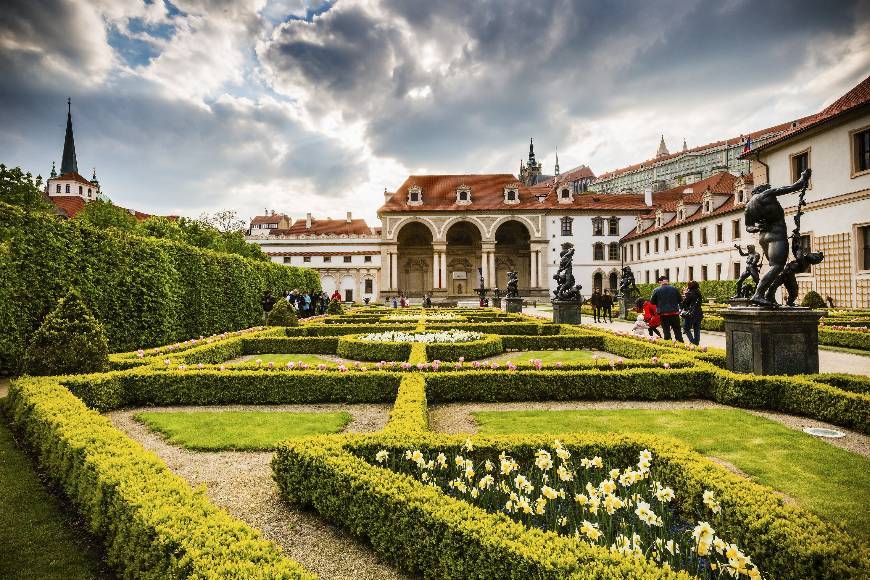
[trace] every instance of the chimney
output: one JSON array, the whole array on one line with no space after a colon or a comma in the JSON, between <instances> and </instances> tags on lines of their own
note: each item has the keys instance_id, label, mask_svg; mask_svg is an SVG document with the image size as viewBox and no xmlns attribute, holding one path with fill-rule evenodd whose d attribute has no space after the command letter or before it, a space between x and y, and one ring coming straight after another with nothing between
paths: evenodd
<instances>
[{"instance_id":1,"label":"chimney","mask_svg":"<svg viewBox=\"0 0 870 580\"><path fill-rule=\"evenodd\" d=\"M352 212L348 211L347 213L346 211L346 223L351 223L352 221Z\"/></svg>"},{"instance_id":2,"label":"chimney","mask_svg":"<svg viewBox=\"0 0 870 580\"><path fill-rule=\"evenodd\" d=\"M312 225L312 214L307 212L306 217L306 229L310 229Z\"/></svg>"},{"instance_id":3,"label":"chimney","mask_svg":"<svg viewBox=\"0 0 870 580\"><path fill-rule=\"evenodd\" d=\"M653 203L652 193L652 189L649 187L647 187L644 192L644 202L647 207L652 207Z\"/></svg>"}]
</instances>

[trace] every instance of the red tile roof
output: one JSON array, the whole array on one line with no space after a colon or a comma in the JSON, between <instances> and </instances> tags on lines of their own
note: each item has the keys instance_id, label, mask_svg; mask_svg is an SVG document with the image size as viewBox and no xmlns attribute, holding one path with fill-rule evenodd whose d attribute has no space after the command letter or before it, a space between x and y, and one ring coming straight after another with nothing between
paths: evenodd
<instances>
[{"instance_id":1,"label":"red tile roof","mask_svg":"<svg viewBox=\"0 0 870 580\"><path fill-rule=\"evenodd\" d=\"M251 225L265 224L274 223L280 223L281 219L285 219L290 223L290 218L284 214L275 214L273 215L269 215L255 216L251 221Z\"/></svg>"},{"instance_id":2,"label":"red tile roof","mask_svg":"<svg viewBox=\"0 0 870 580\"><path fill-rule=\"evenodd\" d=\"M312 219L310 228L306 227L306 219L298 219L288 230L272 230L269 234L276 235L302 235L335 236L344 235L375 236L379 235L370 228L363 219L353 219L349 222L345 219Z\"/></svg>"},{"instance_id":3,"label":"red tile roof","mask_svg":"<svg viewBox=\"0 0 870 580\"><path fill-rule=\"evenodd\" d=\"M331 251L326 252L318 251L283 251L265 252L266 255L271 256L333 256L356 255L367 255L371 256L380 254L382 252L375 250L363 251L360 250L356 251L347 251L343 252Z\"/></svg>"},{"instance_id":4,"label":"red tile roof","mask_svg":"<svg viewBox=\"0 0 870 580\"><path fill-rule=\"evenodd\" d=\"M523 186L512 174L469 174L464 175L413 175L408 177L387 202L380 207L379 212L419 212L438 211L467 212L501 210L541 210L550 209L573 210L621 209L634 211L646 209L642 194L602 194L586 193L573 195L573 203L559 204L552 181L529 187ZM471 188L471 204L456 204L456 189L463 185ZM408 189L416 185L422 189L422 205L409 205L407 201ZM519 203L504 203L504 187L518 187Z\"/></svg>"},{"instance_id":5,"label":"red tile roof","mask_svg":"<svg viewBox=\"0 0 870 580\"><path fill-rule=\"evenodd\" d=\"M68 218L73 218L84 209L86 202L84 199L78 196L50 196L49 199L58 209L60 214ZM132 210L132 214L137 220L142 221L152 216L149 214ZM130 210L116 206L130 213ZM167 216L172 220L176 216Z\"/></svg>"},{"instance_id":6,"label":"red tile roof","mask_svg":"<svg viewBox=\"0 0 870 580\"><path fill-rule=\"evenodd\" d=\"M681 150L668 155L652 158L642 162L608 172L598 176L597 181L614 177L644 168L648 168L660 162L676 158L682 155L701 151L725 145L737 145L743 143L747 135L742 135L737 137L726 139L691 148L685 151ZM750 133L748 135L752 140L756 140L766 135L773 133L779 133L791 129L793 123L796 123L799 127L812 120L815 116L812 115L802 118Z\"/></svg>"},{"instance_id":7,"label":"red tile roof","mask_svg":"<svg viewBox=\"0 0 870 580\"><path fill-rule=\"evenodd\" d=\"M749 157L758 152L782 143L813 129L835 120L841 116L867 106L870 101L870 75L862 81L862 82L817 114L813 116L810 122L800 125L781 135L741 155L741 159Z\"/></svg>"},{"instance_id":8,"label":"red tile roof","mask_svg":"<svg viewBox=\"0 0 870 580\"><path fill-rule=\"evenodd\" d=\"M678 222L675 215L660 227L652 226L639 233L634 229L622 238L623 242L678 227L708 218L728 213L737 209L734 204L733 190L737 177L727 172L723 172L692 184L658 192L658 199L653 195L654 205L649 212L641 216L650 219L654 219L657 210L674 213L679 200L692 204L700 204L704 195L708 190L715 194L729 195L728 199L721 205L710 213L704 214L700 209L691 215Z\"/></svg>"},{"instance_id":9,"label":"red tile roof","mask_svg":"<svg viewBox=\"0 0 870 580\"><path fill-rule=\"evenodd\" d=\"M586 178L594 180L595 179L595 175L587 165L581 165L562 173L558 176L552 177L536 185L551 185L554 183L567 183Z\"/></svg>"},{"instance_id":10,"label":"red tile roof","mask_svg":"<svg viewBox=\"0 0 870 580\"><path fill-rule=\"evenodd\" d=\"M91 187L95 187L93 183L89 180L79 174L75 172L69 172L58 176L58 177L50 179L54 180L68 180L75 181L80 183Z\"/></svg>"}]
</instances>

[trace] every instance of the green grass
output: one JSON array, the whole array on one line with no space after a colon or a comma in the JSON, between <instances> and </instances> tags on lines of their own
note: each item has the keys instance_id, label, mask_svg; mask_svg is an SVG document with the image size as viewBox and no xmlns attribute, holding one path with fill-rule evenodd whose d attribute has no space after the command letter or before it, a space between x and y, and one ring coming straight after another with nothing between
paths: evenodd
<instances>
[{"instance_id":1,"label":"green grass","mask_svg":"<svg viewBox=\"0 0 870 580\"><path fill-rule=\"evenodd\" d=\"M351 415L345 412L327 413L296 413L272 411L204 411L200 412L142 412L135 415L135 419L143 423L150 429L164 435L170 443L192 450L208 451L231 450L270 450L278 442L289 438L320 434L340 433L351 420Z\"/></svg>"},{"instance_id":2,"label":"green grass","mask_svg":"<svg viewBox=\"0 0 870 580\"><path fill-rule=\"evenodd\" d=\"M592 362L594 351L588 350L560 350L556 351L548 350L542 351L521 351L505 353L486 360L491 361L505 362L509 361L518 362L527 362L532 359L540 359L546 364L551 364L557 362L569 363L574 362ZM614 354L611 358L617 358ZM610 355L601 355L604 356L612 356Z\"/></svg>"},{"instance_id":3,"label":"green grass","mask_svg":"<svg viewBox=\"0 0 870 580\"><path fill-rule=\"evenodd\" d=\"M861 356L870 357L870 351L859 349L837 346L827 345L823 345L819 344L819 349L858 355Z\"/></svg>"},{"instance_id":4,"label":"green grass","mask_svg":"<svg viewBox=\"0 0 870 580\"><path fill-rule=\"evenodd\" d=\"M64 512L62 504L44 488L29 458L16 444L9 429L0 415L0 523L0 577L19 579L48 579L69 580L113 577L101 564L99 550L90 541L83 528Z\"/></svg>"},{"instance_id":5,"label":"green grass","mask_svg":"<svg viewBox=\"0 0 870 580\"><path fill-rule=\"evenodd\" d=\"M682 440L704 455L719 458L732 464L759 482L774 488L830 521L841 523L855 536L870 538L870 479L870 460L835 447L823 441L770 420L737 409L708 409L704 410L670 410L518 411L473 413L482 434L593 432L638 432L672 436Z\"/></svg>"},{"instance_id":6,"label":"green grass","mask_svg":"<svg viewBox=\"0 0 870 580\"><path fill-rule=\"evenodd\" d=\"M357 361L343 359L334 355L300 354L261 354L259 355L251 355L229 361L229 364L255 364L258 359L262 361L262 365L266 366L269 362L273 362L277 366L283 366L292 361L297 363L301 362L313 366L320 364L324 364L330 367L336 367L340 364L352 364Z\"/></svg>"}]
</instances>

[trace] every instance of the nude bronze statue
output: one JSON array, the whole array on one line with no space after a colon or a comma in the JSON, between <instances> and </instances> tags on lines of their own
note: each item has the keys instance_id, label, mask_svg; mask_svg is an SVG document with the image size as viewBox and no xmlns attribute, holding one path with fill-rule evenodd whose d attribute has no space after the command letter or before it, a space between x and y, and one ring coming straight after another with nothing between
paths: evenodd
<instances>
[{"instance_id":1,"label":"nude bronze statue","mask_svg":"<svg viewBox=\"0 0 870 580\"><path fill-rule=\"evenodd\" d=\"M736 282L736 290L735 294L732 298L732 300L744 297L743 287L745 282L748 278L752 279L754 284L757 286L759 282L759 270L761 266L761 256L757 253L753 244L748 244L746 254L740 245L736 244L734 246L738 251L741 256L746 257L746 268Z\"/></svg>"},{"instance_id":2,"label":"nude bronze statue","mask_svg":"<svg viewBox=\"0 0 870 580\"><path fill-rule=\"evenodd\" d=\"M808 167L802 174L799 180L792 185L774 188L766 184L755 188L749 201L746 206L744 218L747 232L759 234L759 242L767 259L769 269L760 280L750 301L758 306L775 308L779 305L767 297L767 292L786 266L789 254L789 237L783 209L777 196L804 190L808 187L811 171Z\"/></svg>"},{"instance_id":3,"label":"nude bronze statue","mask_svg":"<svg viewBox=\"0 0 870 580\"><path fill-rule=\"evenodd\" d=\"M557 286L554 292L554 300L567 301L573 301L580 300L580 295L581 285L575 285L575 279L573 275L573 268L572 264L575 251L572 243L563 243L560 258L559 268L553 278L556 282Z\"/></svg>"}]
</instances>

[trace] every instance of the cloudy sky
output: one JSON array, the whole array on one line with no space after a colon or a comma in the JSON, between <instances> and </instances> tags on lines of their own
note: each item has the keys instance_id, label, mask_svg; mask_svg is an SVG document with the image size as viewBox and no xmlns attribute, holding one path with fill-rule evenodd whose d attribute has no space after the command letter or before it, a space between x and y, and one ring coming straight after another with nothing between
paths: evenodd
<instances>
[{"instance_id":1,"label":"cloudy sky","mask_svg":"<svg viewBox=\"0 0 870 580\"><path fill-rule=\"evenodd\" d=\"M772 125L817 111L863 79L870 70L870 3L861 1L721 0L716 2L628 0L246 0L5 0L0 36L0 160L47 176L53 161L60 162L67 96L72 97L79 170L89 177L93 165L103 186L116 203L150 212L196 216L203 211L232 208L247 218L267 208L303 215L342 217L345 210L373 221L385 187L394 190L409 173L516 172L532 135L547 172L551 172L557 146L562 170L583 163L599 174L653 156L661 133L673 150L686 138L690 147Z\"/></svg>"}]
</instances>

